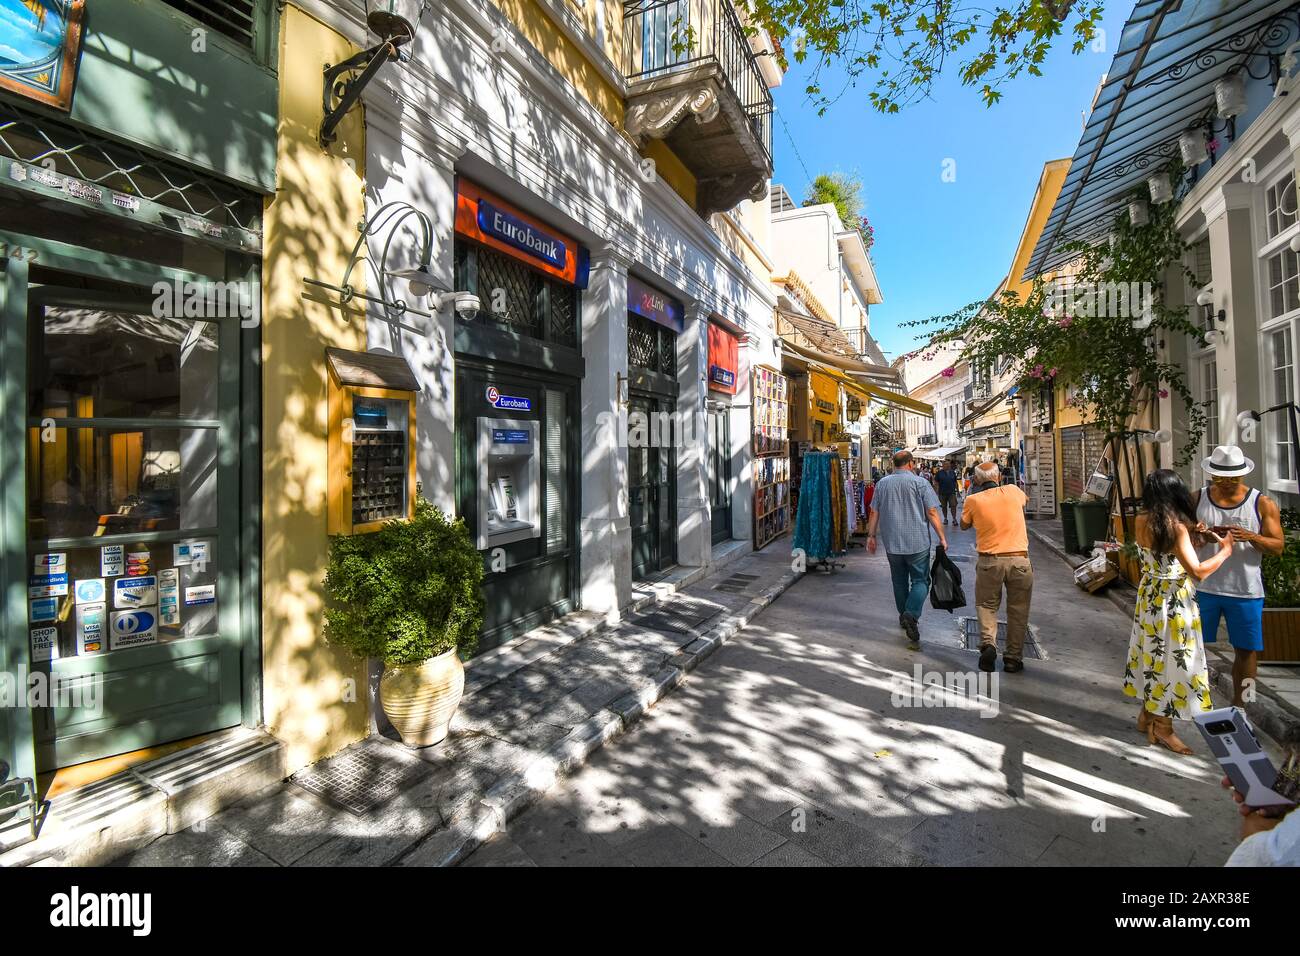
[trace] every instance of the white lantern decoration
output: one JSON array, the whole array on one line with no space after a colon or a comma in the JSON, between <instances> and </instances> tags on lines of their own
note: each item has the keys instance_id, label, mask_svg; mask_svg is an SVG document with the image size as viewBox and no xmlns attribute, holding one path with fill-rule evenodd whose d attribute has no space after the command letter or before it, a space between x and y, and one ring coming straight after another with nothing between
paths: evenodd
<instances>
[{"instance_id":1,"label":"white lantern decoration","mask_svg":"<svg viewBox=\"0 0 1300 956\"><path fill-rule=\"evenodd\" d=\"M1128 210L1131 222L1133 226L1143 226L1148 224L1149 220L1148 204L1146 200L1138 198L1130 201L1128 206Z\"/></svg>"},{"instance_id":2,"label":"white lantern decoration","mask_svg":"<svg viewBox=\"0 0 1300 956\"><path fill-rule=\"evenodd\" d=\"M1240 72L1223 77L1215 83L1215 95L1218 114L1223 118L1232 118L1245 112L1247 106L1245 77L1244 73Z\"/></svg>"},{"instance_id":3,"label":"white lantern decoration","mask_svg":"<svg viewBox=\"0 0 1300 956\"><path fill-rule=\"evenodd\" d=\"M1173 192L1168 173L1161 172L1148 178L1147 183L1152 202L1159 204L1170 202L1173 198Z\"/></svg>"},{"instance_id":4,"label":"white lantern decoration","mask_svg":"<svg viewBox=\"0 0 1300 956\"><path fill-rule=\"evenodd\" d=\"M1202 131L1198 129L1184 131L1179 138L1179 147L1183 164L1190 168L1198 166L1209 158L1205 137Z\"/></svg>"}]
</instances>

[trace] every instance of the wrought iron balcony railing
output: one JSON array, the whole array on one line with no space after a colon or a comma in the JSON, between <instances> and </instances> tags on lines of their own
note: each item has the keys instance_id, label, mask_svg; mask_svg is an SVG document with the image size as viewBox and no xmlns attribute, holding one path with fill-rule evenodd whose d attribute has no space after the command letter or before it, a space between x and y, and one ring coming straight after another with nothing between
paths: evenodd
<instances>
[{"instance_id":1,"label":"wrought iron balcony railing","mask_svg":"<svg viewBox=\"0 0 1300 956\"><path fill-rule=\"evenodd\" d=\"M659 78L715 63L726 86L742 108L770 164L773 102L769 89L760 71L745 30L731 0L624 0L624 74L629 83Z\"/></svg>"}]
</instances>

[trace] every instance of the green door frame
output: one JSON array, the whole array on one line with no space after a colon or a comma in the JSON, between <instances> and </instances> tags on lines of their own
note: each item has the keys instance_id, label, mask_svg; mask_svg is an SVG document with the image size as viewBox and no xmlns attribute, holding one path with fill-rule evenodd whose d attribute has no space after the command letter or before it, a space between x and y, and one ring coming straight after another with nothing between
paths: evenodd
<instances>
[{"instance_id":1,"label":"green door frame","mask_svg":"<svg viewBox=\"0 0 1300 956\"><path fill-rule=\"evenodd\" d=\"M26 676L29 664L27 634L27 566L29 561L26 514L27 354L27 290L31 263L73 274L145 286L160 282L207 283L235 279L255 282L259 271L255 260L241 271L228 264L223 274L191 272L35 237L3 235L4 275L0 288L0 367L6 371L0 382L0 591L6 599L0 613L0 662L6 674ZM260 566L260 377L260 328L238 326L222 332L238 338L236 350L223 350L219 358L219 434L219 458L239 449L238 486L219 498L218 526L239 529L240 547L218 548L217 567L219 593L238 593L238 600L219 603L218 633L239 635L241 707L234 722L253 727L261 723ZM0 759L10 763L10 777L35 776L37 763L34 726L27 708L0 708ZM251 555L241 563L240 552Z\"/></svg>"}]
</instances>

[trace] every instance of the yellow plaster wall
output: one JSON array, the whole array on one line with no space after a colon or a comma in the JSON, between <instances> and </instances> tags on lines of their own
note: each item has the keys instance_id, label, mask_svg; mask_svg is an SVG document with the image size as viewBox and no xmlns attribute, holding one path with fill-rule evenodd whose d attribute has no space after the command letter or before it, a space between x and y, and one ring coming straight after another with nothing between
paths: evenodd
<instances>
[{"instance_id":1,"label":"yellow plaster wall","mask_svg":"<svg viewBox=\"0 0 1300 956\"><path fill-rule=\"evenodd\" d=\"M263 593L264 713L267 729L284 743L291 772L366 736L368 730L366 666L345 653L328 647L322 635L323 580L327 549L327 374L324 351L327 346L365 349L364 320L345 316L321 300L304 299L304 276L340 281L364 210L364 124L360 106L341 124L338 140L327 154L315 141L321 118L321 72L324 62L337 63L356 52L340 35L289 4L280 20L280 112L277 192L265 207L264 298L262 337L263 385Z\"/></svg>"}]
</instances>

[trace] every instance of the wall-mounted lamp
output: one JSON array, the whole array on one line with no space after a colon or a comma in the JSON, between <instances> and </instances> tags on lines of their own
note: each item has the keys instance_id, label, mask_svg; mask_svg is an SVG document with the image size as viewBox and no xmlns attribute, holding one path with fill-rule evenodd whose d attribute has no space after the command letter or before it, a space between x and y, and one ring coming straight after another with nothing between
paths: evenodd
<instances>
[{"instance_id":1,"label":"wall-mounted lamp","mask_svg":"<svg viewBox=\"0 0 1300 956\"><path fill-rule=\"evenodd\" d=\"M1179 136L1179 148L1183 164L1190 169L1200 165L1208 159L1207 139L1203 127L1198 127L1186 130Z\"/></svg>"},{"instance_id":2,"label":"wall-mounted lamp","mask_svg":"<svg viewBox=\"0 0 1300 956\"><path fill-rule=\"evenodd\" d=\"M619 406L625 408L630 406L630 376L620 372L616 374L616 401Z\"/></svg>"},{"instance_id":3,"label":"wall-mounted lamp","mask_svg":"<svg viewBox=\"0 0 1300 956\"><path fill-rule=\"evenodd\" d=\"M412 43L425 7L425 0L368 0L367 25L380 39L379 43L335 65L324 64L323 117L318 138L323 147L335 142L337 126L360 97L362 92L386 62L401 59L401 47Z\"/></svg>"},{"instance_id":4,"label":"wall-mounted lamp","mask_svg":"<svg viewBox=\"0 0 1300 956\"><path fill-rule=\"evenodd\" d=\"M1196 298L1196 304L1203 309L1202 323L1207 341L1212 342L1216 341L1221 333L1226 330L1226 311L1221 309L1216 313L1214 309L1215 301L1213 291L1208 287L1200 292Z\"/></svg>"},{"instance_id":5,"label":"wall-mounted lamp","mask_svg":"<svg viewBox=\"0 0 1300 956\"><path fill-rule=\"evenodd\" d=\"M433 223L427 215L406 202L396 201L382 205L368 220L358 224L359 233L341 283L336 285L311 278L303 278L305 283L340 293L338 305L343 306L358 298L379 304L401 316L407 313L432 317L445 306L451 305L460 319L468 321L476 317L481 307L479 297L467 291L454 291L441 286L430 272L433 234ZM376 267L380 296L359 293L350 281L353 270L361 260L362 249L368 239L385 229L389 230ZM404 264L397 268L389 267L389 259L394 241L402 224L408 220L414 220L418 238L418 260L413 264ZM397 279L407 283L410 293L415 298L429 297L433 313L410 307L404 299L393 297L390 288L390 279Z\"/></svg>"},{"instance_id":6,"label":"wall-mounted lamp","mask_svg":"<svg viewBox=\"0 0 1300 956\"><path fill-rule=\"evenodd\" d=\"M1285 411L1287 415L1292 446L1294 448L1300 448L1300 423L1297 419L1297 412L1300 412L1300 406L1293 402L1283 402L1262 410L1246 409L1235 418L1240 441L1253 443L1259 439L1253 434L1257 423L1261 422L1264 415Z\"/></svg>"},{"instance_id":7,"label":"wall-mounted lamp","mask_svg":"<svg viewBox=\"0 0 1300 956\"><path fill-rule=\"evenodd\" d=\"M1173 198L1173 190L1168 173L1160 172L1148 178L1147 183L1152 203L1160 204L1170 202Z\"/></svg>"},{"instance_id":8,"label":"wall-mounted lamp","mask_svg":"<svg viewBox=\"0 0 1300 956\"><path fill-rule=\"evenodd\" d=\"M1129 202L1128 209L1130 220L1132 225L1138 227L1147 225L1149 221L1149 209L1146 199L1136 198Z\"/></svg>"},{"instance_id":9,"label":"wall-mounted lamp","mask_svg":"<svg viewBox=\"0 0 1300 956\"><path fill-rule=\"evenodd\" d=\"M1223 77L1215 83L1214 87L1216 104L1218 115L1225 119L1233 118L1245 112L1247 105L1245 74L1241 72L1235 72Z\"/></svg>"}]
</instances>

